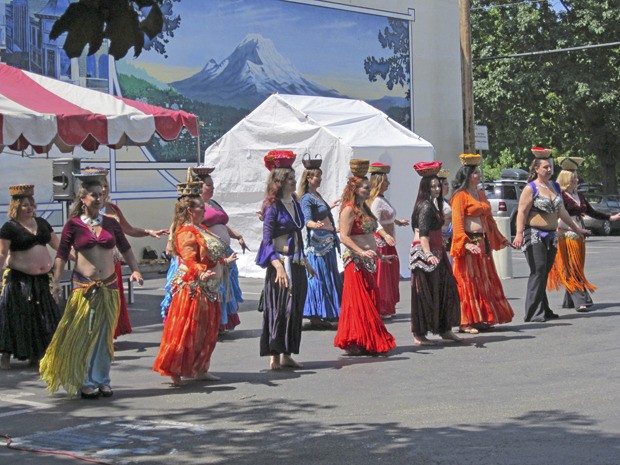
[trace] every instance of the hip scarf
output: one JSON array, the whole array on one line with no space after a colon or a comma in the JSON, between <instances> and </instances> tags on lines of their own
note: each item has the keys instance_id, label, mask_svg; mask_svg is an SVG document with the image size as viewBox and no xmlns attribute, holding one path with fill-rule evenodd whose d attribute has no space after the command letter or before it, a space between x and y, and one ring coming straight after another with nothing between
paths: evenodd
<instances>
[{"instance_id":1,"label":"hip scarf","mask_svg":"<svg viewBox=\"0 0 620 465\"><path fill-rule=\"evenodd\" d=\"M311 253L317 256L323 256L327 254L338 245L338 240L334 231L309 229L309 232L307 236L307 242L306 253Z\"/></svg>"},{"instance_id":2,"label":"hip scarf","mask_svg":"<svg viewBox=\"0 0 620 465\"><path fill-rule=\"evenodd\" d=\"M346 247L342 255L343 265L345 269L349 263L353 263L355 267L356 271L358 271L362 268L371 273L376 273L377 267L376 260L365 257L358 254L354 252L347 248Z\"/></svg>"},{"instance_id":3,"label":"hip scarf","mask_svg":"<svg viewBox=\"0 0 620 465\"><path fill-rule=\"evenodd\" d=\"M73 289L65 308L64 314L40 365L41 379L46 382L48 393L53 394L62 385L69 397L73 397L81 387L87 374L89 360L100 337L105 338L105 347L112 360L114 352L113 336L118 317L120 304L116 273L102 280L91 280L74 270L72 278Z\"/></svg>"}]
</instances>

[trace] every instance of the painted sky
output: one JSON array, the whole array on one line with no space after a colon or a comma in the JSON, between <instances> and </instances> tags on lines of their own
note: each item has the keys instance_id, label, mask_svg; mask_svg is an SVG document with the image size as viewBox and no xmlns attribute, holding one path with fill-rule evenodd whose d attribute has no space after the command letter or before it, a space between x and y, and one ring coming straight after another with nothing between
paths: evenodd
<instances>
[{"instance_id":1,"label":"painted sky","mask_svg":"<svg viewBox=\"0 0 620 465\"><path fill-rule=\"evenodd\" d=\"M363 69L363 61L369 54L377 57L390 55L389 51L383 50L377 40L378 33L388 25L388 18L277 0L185 0L174 4L174 12L181 15L181 25L167 46L168 59L153 52L145 52L136 60L129 60L165 82L187 77L200 69L211 59L222 62L249 33L258 33L272 40L278 51L286 57L305 75L352 97L367 99L379 98L385 95L404 96L405 89L397 87L390 93L383 81L373 84L368 81ZM175 67L175 73L171 74L160 66Z\"/></svg>"}]
</instances>

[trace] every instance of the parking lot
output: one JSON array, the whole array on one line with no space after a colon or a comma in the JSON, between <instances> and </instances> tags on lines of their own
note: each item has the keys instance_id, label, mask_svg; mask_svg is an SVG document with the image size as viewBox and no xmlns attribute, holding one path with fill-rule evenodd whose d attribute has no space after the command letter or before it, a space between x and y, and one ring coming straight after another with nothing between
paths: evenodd
<instances>
[{"instance_id":1,"label":"parking lot","mask_svg":"<svg viewBox=\"0 0 620 465\"><path fill-rule=\"evenodd\" d=\"M589 238L587 266L588 279L598 285L593 312L583 314L561 308L562 293L549 293L552 306L562 318L546 323L522 323L527 268L521 252L512 251L514 278L502 282L516 315L513 322L486 333L465 336L464 344L442 343L429 347L413 346L409 325L409 282L400 281L401 299L395 318L387 324L399 346L386 357L350 357L333 347L334 331L304 331L299 359L305 366L303 370L275 372L267 370L268 360L257 356L261 317L256 308L262 282L255 279L241 279L246 301L241 310L241 326L217 344L211 370L223 380L213 383L200 381L175 389L167 379L151 371L162 329L159 313L164 278L154 274L136 294L136 301L129 309L135 332L118 340L112 374L114 398L93 400L68 400L60 393L48 397L35 369L16 362L13 370L0 372L0 434L11 435L15 446L67 452L106 464L341 464L382 463L416 465L507 464L616 465L620 454L620 389L618 328L620 319L620 303L615 272L620 256L620 236ZM83 463L72 457L19 451L0 447L0 465L42 465Z\"/></svg>"}]
</instances>

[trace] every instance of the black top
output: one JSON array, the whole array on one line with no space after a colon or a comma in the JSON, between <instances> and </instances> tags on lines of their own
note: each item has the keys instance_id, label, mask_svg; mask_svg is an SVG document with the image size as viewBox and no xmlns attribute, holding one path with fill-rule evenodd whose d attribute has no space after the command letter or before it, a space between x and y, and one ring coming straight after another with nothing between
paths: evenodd
<instances>
[{"instance_id":1,"label":"black top","mask_svg":"<svg viewBox=\"0 0 620 465\"><path fill-rule=\"evenodd\" d=\"M37 224L37 232L35 236L17 221L12 219L5 223L0 230L0 239L2 239L10 241L10 251L23 251L31 249L36 245L47 245L51 240L51 234L53 230L49 223L45 220L38 217L34 217Z\"/></svg>"},{"instance_id":2,"label":"black top","mask_svg":"<svg viewBox=\"0 0 620 465\"><path fill-rule=\"evenodd\" d=\"M443 224L443 220L441 212L437 208L434 203L428 200L424 200L417 205L412 216L411 224L413 229L419 229L419 237L428 237L430 232L434 230L440 230Z\"/></svg>"}]
</instances>

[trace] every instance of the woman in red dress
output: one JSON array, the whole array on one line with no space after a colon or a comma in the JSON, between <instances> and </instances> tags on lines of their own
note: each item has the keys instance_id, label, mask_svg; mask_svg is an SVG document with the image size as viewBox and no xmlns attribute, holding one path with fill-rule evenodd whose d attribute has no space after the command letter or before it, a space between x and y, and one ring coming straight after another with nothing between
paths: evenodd
<instances>
[{"instance_id":1,"label":"woman in red dress","mask_svg":"<svg viewBox=\"0 0 620 465\"><path fill-rule=\"evenodd\" d=\"M391 261L395 256L385 256L378 252L374 236L377 225L377 221L365 203L370 193L370 186L366 175L368 168L368 160L350 160L352 176L350 177L343 193L340 216L340 241L346 248L342 256L344 263L344 283L340 318L334 345L343 349L350 355L358 355L366 353L382 353L387 352L396 346L394 338L386 329L377 309L376 259Z\"/></svg>"},{"instance_id":2,"label":"woman in red dress","mask_svg":"<svg viewBox=\"0 0 620 465\"><path fill-rule=\"evenodd\" d=\"M154 363L153 370L171 378L175 386L183 384L182 378L189 378L216 381L220 378L209 373L210 359L217 341L220 322L220 304L218 300L219 288L223 278L223 268L236 260L236 253L226 258L227 248L226 244L201 224L204 218L205 203L200 196L202 182L191 182L179 184L178 188L180 197L176 205L172 230L175 240L173 247L180 260L178 272L172 282L172 291L173 297L169 308L158 355Z\"/></svg>"}]
</instances>

